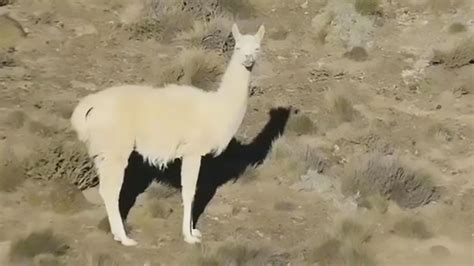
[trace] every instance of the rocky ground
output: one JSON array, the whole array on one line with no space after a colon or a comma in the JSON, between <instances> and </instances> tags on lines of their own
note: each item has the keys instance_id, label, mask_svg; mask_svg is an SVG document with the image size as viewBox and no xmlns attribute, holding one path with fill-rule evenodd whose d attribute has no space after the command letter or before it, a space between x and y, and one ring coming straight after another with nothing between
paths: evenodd
<instances>
[{"instance_id":1,"label":"rocky ground","mask_svg":"<svg viewBox=\"0 0 474 266\"><path fill-rule=\"evenodd\" d=\"M474 2L470 0L307 0L176 1L166 0L0 0L0 265L473 265L474 195L473 171L474 149ZM83 147L71 132L68 118L80 97L112 85L128 83L159 85L167 83L192 84L206 90L215 89L232 51L233 41L229 34L234 19L244 33L254 33L262 22L266 28L262 56L252 74L250 103L244 122L229 150L219 159L206 158L201 186L206 196L217 189L199 220L198 226L203 233L203 245L191 246L183 241L180 230L182 212L179 190L154 182L138 199L127 219L130 235L140 243L135 247L123 247L113 240L104 221L105 210L97 194L97 178ZM174 176L174 165L166 174L153 169L146 176Z\"/></svg>"}]
</instances>

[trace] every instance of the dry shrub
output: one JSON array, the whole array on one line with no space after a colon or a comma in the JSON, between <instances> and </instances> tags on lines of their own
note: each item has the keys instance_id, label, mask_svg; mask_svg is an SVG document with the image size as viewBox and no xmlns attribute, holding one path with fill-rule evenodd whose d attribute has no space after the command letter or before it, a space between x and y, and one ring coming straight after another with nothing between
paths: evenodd
<instances>
[{"instance_id":1,"label":"dry shrub","mask_svg":"<svg viewBox=\"0 0 474 266\"><path fill-rule=\"evenodd\" d=\"M355 3L355 7L356 11L362 15L372 15L376 14L379 10L379 0L356 0Z\"/></svg>"},{"instance_id":2,"label":"dry shrub","mask_svg":"<svg viewBox=\"0 0 474 266\"><path fill-rule=\"evenodd\" d=\"M57 256L65 254L69 247L66 243L63 238L58 236L50 229L47 229L39 231L30 233L29 235L13 242L10 250L10 257L12 261L22 260L27 259L32 259L36 256L40 254L51 254Z\"/></svg>"},{"instance_id":3,"label":"dry shrub","mask_svg":"<svg viewBox=\"0 0 474 266\"><path fill-rule=\"evenodd\" d=\"M456 33L465 32L467 29L465 25L459 22L454 22L456 23L451 24L448 30L450 34L451 33L453 34Z\"/></svg>"},{"instance_id":4,"label":"dry shrub","mask_svg":"<svg viewBox=\"0 0 474 266\"><path fill-rule=\"evenodd\" d=\"M309 143L305 143L299 139L287 137L281 137L273 143L272 148L269 155L264 162L258 169L259 175L264 176L280 177L284 174L286 180L295 179L306 173L310 169L315 170L319 172L323 172L327 165L327 160L320 151L313 147Z\"/></svg>"},{"instance_id":5,"label":"dry shrub","mask_svg":"<svg viewBox=\"0 0 474 266\"><path fill-rule=\"evenodd\" d=\"M389 202L386 197L382 196L379 194L374 194L368 196L359 198L357 203L358 203L359 208L360 207L366 208L370 210L374 210L380 213L386 213L388 209L389 205Z\"/></svg>"},{"instance_id":6,"label":"dry shrub","mask_svg":"<svg viewBox=\"0 0 474 266\"><path fill-rule=\"evenodd\" d=\"M85 145L79 142L70 142L59 139L54 141L45 147L39 147L33 159L32 157L24 167L24 170L27 177L35 179L50 180L55 180L64 179L73 184L79 189L83 190L87 188L96 186L99 182L97 174L92 160L89 157Z\"/></svg>"},{"instance_id":7,"label":"dry shrub","mask_svg":"<svg viewBox=\"0 0 474 266\"><path fill-rule=\"evenodd\" d=\"M202 251L198 253L194 253L189 259L189 265L203 266L220 265L234 265L245 266L262 265L266 265L265 263L269 258L269 254L265 249L252 247L248 245L226 242L213 251Z\"/></svg>"},{"instance_id":8,"label":"dry shrub","mask_svg":"<svg viewBox=\"0 0 474 266\"><path fill-rule=\"evenodd\" d=\"M459 68L474 63L474 38L468 38L460 43L453 49L449 51L442 51L434 50L434 56L432 60L432 64L443 64L449 68Z\"/></svg>"},{"instance_id":9,"label":"dry shrub","mask_svg":"<svg viewBox=\"0 0 474 266\"><path fill-rule=\"evenodd\" d=\"M336 232L324 242L309 252L307 260L312 263L318 263L318 265L327 266L362 265L367 266L376 265L375 260L366 243L370 240L371 234L369 226L351 218L346 218L341 221Z\"/></svg>"},{"instance_id":10,"label":"dry shrub","mask_svg":"<svg viewBox=\"0 0 474 266\"><path fill-rule=\"evenodd\" d=\"M49 195L49 199L52 209L57 213L65 214L69 214L77 212L82 210L86 208L90 205L87 200L79 189L68 181L63 179L59 179L53 181L52 187Z\"/></svg>"},{"instance_id":11,"label":"dry shrub","mask_svg":"<svg viewBox=\"0 0 474 266\"><path fill-rule=\"evenodd\" d=\"M351 49L351 51L345 53L344 56L352 60L360 62L362 61L366 61L368 58L368 54L365 48L356 46Z\"/></svg>"},{"instance_id":12,"label":"dry shrub","mask_svg":"<svg viewBox=\"0 0 474 266\"><path fill-rule=\"evenodd\" d=\"M224 73L224 58L218 55L217 53L196 48L191 48L181 52L177 60L175 61L162 72L160 78L160 85L173 84L192 85L205 90L215 90L218 86L219 77Z\"/></svg>"},{"instance_id":13,"label":"dry shrub","mask_svg":"<svg viewBox=\"0 0 474 266\"><path fill-rule=\"evenodd\" d=\"M421 239L425 239L432 238L433 234L422 220L412 217L404 217L395 223L393 229L393 233L403 237Z\"/></svg>"},{"instance_id":14,"label":"dry shrub","mask_svg":"<svg viewBox=\"0 0 474 266\"><path fill-rule=\"evenodd\" d=\"M301 115L292 116L288 122L287 129L288 131L296 133L298 135L302 135L311 134L316 132L316 127L314 123L310 117L304 114L299 114Z\"/></svg>"},{"instance_id":15,"label":"dry shrub","mask_svg":"<svg viewBox=\"0 0 474 266\"><path fill-rule=\"evenodd\" d=\"M360 197L363 198L378 194L394 201L400 206L406 208L412 208L424 205L440 198L440 189L434 186L434 182L432 177L409 168L397 158L391 155L384 155L376 153L360 158L345 166L346 173L342 181L342 192L347 195L354 195L360 193Z\"/></svg>"},{"instance_id":16,"label":"dry shrub","mask_svg":"<svg viewBox=\"0 0 474 266\"><path fill-rule=\"evenodd\" d=\"M234 40L231 33L231 29L232 21L224 16L218 16L212 18L209 22L196 20L191 29L178 34L176 40L183 42L189 46L194 47L202 47L203 49L216 51L220 53L224 53L231 52L234 45Z\"/></svg>"}]
</instances>

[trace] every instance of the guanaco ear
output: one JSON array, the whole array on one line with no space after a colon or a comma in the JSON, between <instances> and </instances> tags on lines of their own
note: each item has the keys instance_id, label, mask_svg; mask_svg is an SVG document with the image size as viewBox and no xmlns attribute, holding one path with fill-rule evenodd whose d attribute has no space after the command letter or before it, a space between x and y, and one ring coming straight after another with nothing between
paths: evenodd
<instances>
[{"instance_id":1,"label":"guanaco ear","mask_svg":"<svg viewBox=\"0 0 474 266\"><path fill-rule=\"evenodd\" d=\"M239 31L238 27L236 23L234 23L232 27L232 34L235 40L237 40L241 37L241 33Z\"/></svg>"},{"instance_id":2,"label":"guanaco ear","mask_svg":"<svg viewBox=\"0 0 474 266\"><path fill-rule=\"evenodd\" d=\"M255 35L259 41L260 43L263 38L265 33L265 29L263 23L259 28L258 32Z\"/></svg>"}]
</instances>

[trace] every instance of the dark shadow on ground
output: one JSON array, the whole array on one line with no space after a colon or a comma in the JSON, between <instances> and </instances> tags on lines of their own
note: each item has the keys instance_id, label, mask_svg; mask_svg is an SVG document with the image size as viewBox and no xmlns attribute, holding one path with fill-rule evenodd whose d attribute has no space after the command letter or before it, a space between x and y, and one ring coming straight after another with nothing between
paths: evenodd
<instances>
[{"instance_id":1,"label":"dark shadow on ground","mask_svg":"<svg viewBox=\"0 0 474 266\"><path fill-rule=\"evenodd\" d=\"M193 224L196 225L200 216L204 211L206 207L215 194L218 187L232 180L235 182L249 166L256 166L262 163L268 154L271 148L272 142L283 133L291 112L291 108L277 108L270 111L270 119L262 130L254 140L248 144L244 144L233 138L225 151L220 155L216 157L209 155L203 157L201 165L193 209ZM167 169L161 170L144 162L142 156L136 152L132 152L129 159L129 163L125 171L124 181L120 195L120 199L119 203L121 216L125 221L138 196L146 190L153 180L169 185L176 188L181 188L180 172L182 160L178 159L168 164Z\"/></svg>"}]
</instances>

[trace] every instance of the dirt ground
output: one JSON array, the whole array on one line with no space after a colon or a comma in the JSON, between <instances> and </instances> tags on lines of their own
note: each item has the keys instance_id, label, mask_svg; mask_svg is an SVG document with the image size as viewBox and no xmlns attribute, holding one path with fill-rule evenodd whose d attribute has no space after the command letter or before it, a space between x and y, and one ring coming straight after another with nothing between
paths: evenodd
<instances>
[{"instance_id":1,"label":"dirt ground","mask_svg":"<svg viewBox=\"0 0 474 266\"><path fill-rule=\"evenodd\" d=\"M287 0L210 1L42 0L0 0L0 265L396 265L474 265L474 2L470 0ZM200 187L205 208L197 224L204 236L202 245L187 245L181 234L182 205L179 190L155 182L140 195L127 218L129 233L140 244L135 247L124 247L114 241L103 221L105 210L97 192L97 178L82 146L71 131L68 119L77 101L87 94L118 84L142 84L189 83L207 90L215 89L232 51L232 40L229 36L233 16L243 33L255 33L262 22L266 28L261 57L252 73L248 111L234 142L221 158L206 158L200 178ZM176 164L165 173L146 168L138 160L137 168L130 167L129 179L122 189L122 197L128 197L140 178L169 177L176 182Z\"/></svg>"}]
</instances>

